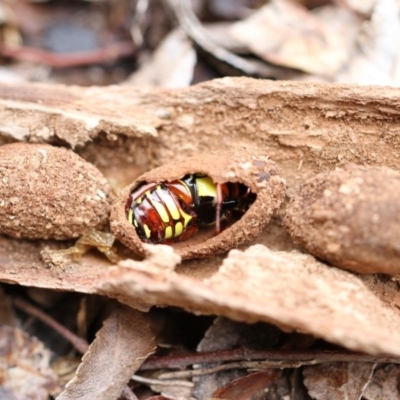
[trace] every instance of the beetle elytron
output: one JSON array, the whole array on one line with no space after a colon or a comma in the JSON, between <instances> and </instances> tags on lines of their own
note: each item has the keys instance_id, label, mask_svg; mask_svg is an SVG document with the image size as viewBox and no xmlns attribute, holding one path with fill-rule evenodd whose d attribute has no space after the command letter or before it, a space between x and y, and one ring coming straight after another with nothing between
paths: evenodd
<instances>
[{"instance_id":1,"label":"beetle elytron","mask_svg":"<svg viewBox=\"0 0 400 400\"><path fill-rule=\"evenodd\" d=\"M165 244L188 239L196 233L199 227L216 223L216 235L221 232L221 220L227 220L235 214L242 215L255 200L255 194L251 193L249 188L240 183L233 183L215 184L210 177L202 174L189 174L180 179L169 182L153 183L145 183L133 190L126 205L126 214L129 222L135 226L138 235L143 242L158 244Z\"/></svg>"}]
</instances>

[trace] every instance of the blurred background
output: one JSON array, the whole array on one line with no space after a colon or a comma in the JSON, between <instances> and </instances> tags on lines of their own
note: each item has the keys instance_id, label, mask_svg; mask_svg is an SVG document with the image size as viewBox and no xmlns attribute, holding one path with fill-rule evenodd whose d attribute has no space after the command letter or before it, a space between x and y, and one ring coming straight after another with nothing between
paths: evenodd
<instances>
[{"instance_id":1,"label":"blurred background","mask_svg":"<svg viewBox=\"0 0 400 400\"><path fill-rule=\"evenodd\" d=\"M114 0L0 0L0 82L37 81L84 85L124 84L138 86L182 87L221 76L250 76L267 79L368 84L398 86L400 81L399 51L400 47L400 1L394 0Z\"/></svg>"}]
</instances>

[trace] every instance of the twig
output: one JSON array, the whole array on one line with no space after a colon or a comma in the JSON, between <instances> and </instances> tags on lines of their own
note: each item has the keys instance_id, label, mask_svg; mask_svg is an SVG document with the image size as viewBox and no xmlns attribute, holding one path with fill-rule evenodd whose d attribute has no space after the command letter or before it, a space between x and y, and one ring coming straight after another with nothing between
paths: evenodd
<instances>
[{"instance_id":1,"label":"twig","mask_svg":"<svg viewBox=\"0 0 400 400\"><path fill-rule=\"evenodd\" d=\"M146 17L149 6L149 0L138 0L136 3L136 8L134 13L133 20L131 26L131 34L133 42L139 47L143 45L144 40L144 36L143 32L145 31L145 27Z\"/></svg>"},{"instance_id":2,"label":"twig","mask_svg":"<svg viewBox=\"0 0 400 400\"><path fill-rule=\"evenodd\" d=\"M194 384L192 382L184 381L170 380L168 381L156 379L147 378L137 375L133 375L131 379L138 382L143 383L150 385L154 385L173 386L179 386L192 388Z\"/></svg>"},{"instance_id":3,"label":"twig","mask_svg":"<svg viewBox=\"0 0 400 400\"><path fill-rule=\"evenodd\" d=\"M196 16L193 10L191 1L187 0L168 0L175 13L182 27L188 35L190 37L205 50L218 59L242 71L247 75L252 76L269 76L273 73L273 68L259 63L255 64L233 53L218 45L204 28Z\"/></svg>"},{"instance_id":4,"label":"twig","mask_svg":"<svg viewBox=\"0 0 400 400\"><path fill-rule=\"evenodd\" d=\"M163 373L158 376L159 379L181 379L190 378L196 376L201 376L234 369L244 369L254 371L269 369L282 368L291 368L298 367L305 364L310 365L314 364L314 361L305 362L301 362L301 365L297 365L300 363L287 362L281 363L283 362L255 361L242 361L240 362L236 362L224 364L219 365L215 367L198 369L192 370L178 371Z\"/></svg>"},{"instance_id":5,"label":"twig","mask_svg":"<svg viewBox=\"0 0 400 400\"><path fill-rule=\"evenodd\" d=\"M60 54L47 51L42 49L22 46L17 47L13 47L2 45L0 47L0 54L4 56L25 61L47 65L54 68L63 68L80 66L96 64L119 58L123 56L128 56L133 54L135 50L135 46L130 42L124 42L112 44L105 47L90 51Z\"/></svg>"},{"instance_id":6,"label":"twig","mask_svg":"<svg viewBox=\"0 0 400 400\"><path fill-rule=\"evenodd\" d=\"M365 392L370 384L374 376L375 371L378 365L378 363L374 363L371 368L370 374L369 374L368 378L361 389L361 392L357 400L362 400L364 397Z\"/></svg>"},{"instance_id":7,"label":"twig","mask_svg":"<svg viewBox=\"0 0 400 400\"><path fill-rule=\"evenodd\" d=\"M255 75L257 72L252 64L240 57L217 45L209 36L202 26L200 22L195 15L190 1L182 0L169 0L177 16L182 27L190 37L207 51L212 54L217 58L240 69L248 75Z\"/></svg>"},{"instance_id":8,"label":"twig","mask_svg":"<svg viewBox=\"0 0 400 400\"><path fill-rule=\"evenodd\" d=\"M47 325L51 327L67 340L82 354L83 354L87 351L89 346L86 340L82 339L62 325L56 321L51 317L27 301L19 297L13 298L13 303L16 307L30 315L35 317L43 322Z\"/></svg>"},{"instance_id":9,"label":"twig","mask_svg":"<svg viewBox=\"0 0 400 400\"><path fill-rule=\"evenodd\" d=\"M122 396L127 400L138 400L138 398L133 392L130 388L129 386L125 386L121 393L121 397Z\"/></svg>"},{"instance_id":10,"label":"twig","mask_svg":"<svg viewBox=\"0 0 400 400\"><path fill-rule=\"evenodd\" d=\"M373 355L343 350L337 350L333 351L327 350L260 350L260 351L237 348L239 349L196 353L189 353L177 355L161 356L154 356L147 359L142 365L140 370L148 370L166 368L183 368L193 364L198 364L216 362L241 361L263 360L268 361L313 363L314 364L339 361L346 362L392 363L399 364L400 359L386 355Z\"/></svg>"}]
</instances>

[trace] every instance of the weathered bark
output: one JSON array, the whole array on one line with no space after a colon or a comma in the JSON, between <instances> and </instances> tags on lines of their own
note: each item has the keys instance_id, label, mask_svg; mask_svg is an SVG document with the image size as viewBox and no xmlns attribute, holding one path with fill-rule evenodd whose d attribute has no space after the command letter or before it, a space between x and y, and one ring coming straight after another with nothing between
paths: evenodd
<instances>
[{"instance_id":1,"label":"weathered bark","mask_svg":"<svg viewBox=\"0 0 400 400\"><path fill-rule=\"evenodd\" d=\"M27 84L15 86L0 85L0 143L15 141L44 142L73 148L84 158L98 167L115 188L126 186L147 169L217 149L253 148L266 153L280 167L288 185L289 196L296 190L297 186L316 174L351 162L364 165L382 165L399 170L400 91L393 88L266 81L243 78L225 78L184 89L176 90L155 89L137 90L130 87L86 88ZM341 271L337 275L328 265L309 259L306 264L315 266L309 270L287 252L295 247L277 217L250 246L250 254L233 253L221 268L222 257L185 261L170 275L180 258L164 254L161 248L145 261L131 261L110 270L110 263L99 253L86 254L80 262L65 262L57 266L45 264L39 254L46 246L52 249L72 245L48 241L34 242L0 237L0 281L25 285L106 294L138 308L163 304L179 306L198 313L214 313L245 321L270 321L290 329L298 329L352 348L373 352L386 351L399 356L400 332L399 295L395 283L380 276L355 277L352 273ZM291 264L305 286L293 282L293 298L280 280L286 279ZM341 307L333 304L342 292L341 285L355 295ZM331 298L326 298L331 274L341 279ZM354 328L359 323L357 317L372 328L367 338L363 330ZM251 246L255 244L263 244L273 250L284 250L283 254L271 254L267 260L268 249ZM293 306L309 298L309 303L298 309ZM363 301L369 301L370 308L362 308ZM226 298L220 291L225 281ZM258 284L258 290L252 293L252 284ZM333 313L325 313L331 302Z\"/></svg>"}]
</instances>

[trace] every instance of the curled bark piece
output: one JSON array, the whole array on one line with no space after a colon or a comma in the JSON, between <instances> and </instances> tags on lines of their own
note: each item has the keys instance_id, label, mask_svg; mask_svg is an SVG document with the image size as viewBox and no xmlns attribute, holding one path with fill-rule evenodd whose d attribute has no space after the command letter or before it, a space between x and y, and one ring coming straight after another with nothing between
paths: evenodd
<instances>
[{"instance_id":1,"label":"curled bark piece","mask_svg":"<svg viewBox=\"0 0 400 400\"><path fill-rule=\"evenodd\" d=\"M128 222L125 209L130 193L142 183L153 183L171 181L179 179L188 174L201 173L211 177L215 183L239 182L247 186L257 196L255 201L241 218L217 236L205 228L189 239L181 242L177 242L172 245L177 253L184 259L206 257L224 252L256 237L268 223L272 215L279 207L285 195L285 181L279 174L277 165L265 156L249 150L228 151L222 151L203 154L188 158L179 163L169 164L152 170L144 174L122 190L111 209L110 226L113 233L122 243L140 255L144 256L145 252L143 245L133 225Z\"/></svg>"},{"instance_id":2,"label":"curled bark piece","mask_svg":"<svg viewBox=\"0 0 400 400\"><path fill-rule=\"evenodd\" d=\"M92 165L73 152L68 150L42 144L15 143L0 147L0 233L16 238L39 239L67 239L78 237L94 228L100 229L105 226L108 221L109 211L109 197L111 189L103 175Z\"/></svg>"},{"instance_id":3,"label":"curled bark piece","mask_svg":"<svg viewBox=\"0 0 400 400\"><path fill-rule=\"evenodd\" d=\"M352 270L362 273L400 274L400 246L398 238L400 223L400 173L385 167L373 167L349 165L342 169L317 175L301 187L288 206L284 223L293 239L302 245L312 254L338 267Z\"/></svg>"}]
</instances>

